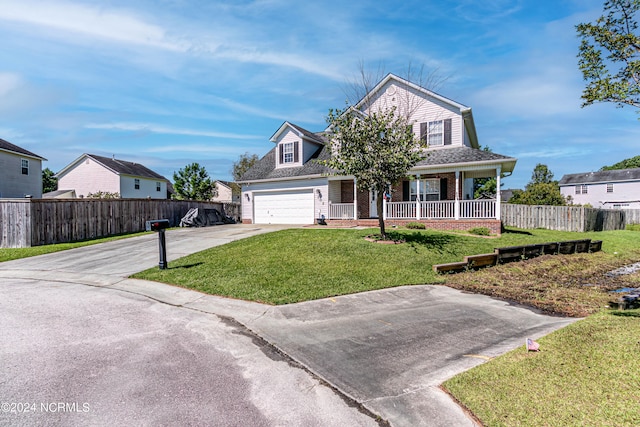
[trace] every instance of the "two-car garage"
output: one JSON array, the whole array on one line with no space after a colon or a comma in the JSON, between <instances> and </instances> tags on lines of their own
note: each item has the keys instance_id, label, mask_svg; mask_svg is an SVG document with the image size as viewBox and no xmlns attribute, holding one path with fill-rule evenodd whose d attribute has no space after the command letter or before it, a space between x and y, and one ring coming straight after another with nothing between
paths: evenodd
<instances>
[{"instance_id":1,"label":"two-car garage","mask_svg":"<svg viewBox=\"0 0 640 427\"><path fill-rule=\"evenodd\" d=\"M299 190L264 192L253 192L253 207L254 217L253 222L256 224L310 224L314 223L314 196L313 189L299 189Z\"/></svg>"}]
</instances>

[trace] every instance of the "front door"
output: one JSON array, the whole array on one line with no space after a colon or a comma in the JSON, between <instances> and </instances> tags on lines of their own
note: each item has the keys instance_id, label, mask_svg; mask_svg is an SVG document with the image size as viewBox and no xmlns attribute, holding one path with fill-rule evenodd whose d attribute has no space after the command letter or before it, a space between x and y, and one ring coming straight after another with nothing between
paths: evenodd
<instances>
[{"instance_id":1,"label":"front door","mask_svg":"<svg viewBox=\"0 0 640 427\"><path fill-rule=\"evenodd\" d=\"M377 208L377 196L376 192L372 190L371 192L370 190L370 206L369 213L371 218L376 218L378 217Z\"/></svg>"}]
</instances>

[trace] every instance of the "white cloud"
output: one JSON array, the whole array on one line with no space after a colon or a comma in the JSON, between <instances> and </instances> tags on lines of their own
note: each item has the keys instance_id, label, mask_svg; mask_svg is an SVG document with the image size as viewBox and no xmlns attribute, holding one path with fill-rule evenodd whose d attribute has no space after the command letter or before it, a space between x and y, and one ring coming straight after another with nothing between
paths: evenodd
<instances>
[{"instance_id":1,"label":"white cloud","mask_svg":"<svg viewBox=\"0 0 640 427\"><path fill-rule=\"evenodd\" d=\"M159 26L147 23L124 11L109 10L101 7L92 7L66 2L44 2L29 0L22 0L18 2L8 0L0 1L0 20L4 20L47 27L73 33L117 42L151 46L169 50L182 51L186 50L187 46L168 39L165 30Z\"/></svg>"},{"instance_id":2,"label":"white cloud","mask_svg":"<svg viewBox=\"0 0 640 427\"><path fill-rule=\"evenodd\" d=\"M230 133L210 131L206 131L189 129L169 127L148 123L133 123L121 122L119 123L90 123L84 126L88 129L101 129L125 131L146 132L161 134L167 134L193 136L199 136L215 138L234 139L239 139L243 140L252 139L257 139L261 138L260 136L234 133Z\"/></svg>"},{"instance_id":3,"label":"white cloud","mask_svg":"<svg viewBox=\"0 0 640 427\"><path fill-rule=\"evenodd\" d=\"M19 88L22 84L22 80L19 75L12 73L0 73L0 96L6 96L10 92Z\"/></svg>"}]
</instances>

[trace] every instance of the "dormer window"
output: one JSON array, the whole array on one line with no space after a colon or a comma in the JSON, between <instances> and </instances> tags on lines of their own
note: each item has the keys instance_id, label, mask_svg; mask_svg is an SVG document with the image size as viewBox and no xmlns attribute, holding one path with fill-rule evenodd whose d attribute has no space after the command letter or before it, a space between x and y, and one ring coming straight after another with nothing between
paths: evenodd
<instances>
[{"instance_id":1,"label":"dormer window","mask_svg":"<svg viewBox=\"0 0 640 427\"><path fill-rule=\"evenodd\" d=\"M281 143L279 147L279 157L281 165L291 165L299 162L299 142L288 142L284 143Z\"/></svg>"}]
</instances>

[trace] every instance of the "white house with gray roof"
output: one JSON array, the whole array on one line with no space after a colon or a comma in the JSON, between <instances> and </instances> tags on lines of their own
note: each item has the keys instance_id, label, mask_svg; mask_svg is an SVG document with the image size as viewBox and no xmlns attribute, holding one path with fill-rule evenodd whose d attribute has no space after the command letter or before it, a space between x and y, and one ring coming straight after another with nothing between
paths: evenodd
<instances>
[{"instance_id":1,"label":"white house with gray roof","mask_svg":"<svg viewBox=\"0 0 640 427\"><path fill-rule=\"evenodd\" d=\"M74 190L77 197L86 197L91 193L105 192L112 193L119 193L121 198L140 198L167 199L167 188L168 180L161 175L138 163L85 153L76 159L56 174L58 181L58 189L67 191Z\"/></svg>"},{"instance_id":2,"label":"white house with gray roof","mask_svg":"<svg viewBox=\"0 0 640 427\"><path fill-rule=\"evenodd\" d=\"M427 156L408 172L407 178L390 186L389 199L384 201L383 212L377 212L374 192L358 192L354 177L339 175L317 161L329 158L330 154L325 135L330 129L315 133L285 121L270 139L275 146L246 173L239 182L242 186L242 219L244 223L276 223L311 224L320 219L334 223L351 224L364 223L381 215L392 223L419 221L429 223L430 228L465 229L486 225L493 231L500 231L500 196L492 200L473 200L473 178L496 177L499 183L501 174L511 174L516 164L515 158L481 150L479 145L471 109L390 73L380 82L355 107L364 113L394 107L409 117L414 133L428 143Z\"/></svg>"},{"instance_id":3,"label":"white house with gray roof","mask_svg":"<svg viewBox=\"0 0 640 427\"><path fill-rule=\"evenodd\" d=\"M560 190L563 196L571 198L572 203L580 205L590 205L595 208L612 209L640 209L640 167L631 169L613 170L583 173L565 174L559 182Z\"/></svg>"},{"instance_id":4,"label":"white house with gray roof","mask_svg":"<svg viewBox=\"0 0 640 427\"><path fill-rule=\"evenodd\" d=\"M42 161L46 161L46 159L32 152L11 143L3 139L0 139L0 198L22 198L27 197L38 198L42 198Z\"/></svg>"}]
</instances>

